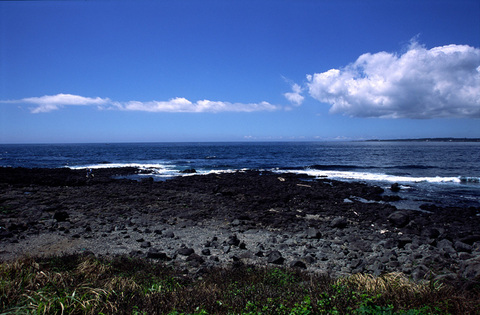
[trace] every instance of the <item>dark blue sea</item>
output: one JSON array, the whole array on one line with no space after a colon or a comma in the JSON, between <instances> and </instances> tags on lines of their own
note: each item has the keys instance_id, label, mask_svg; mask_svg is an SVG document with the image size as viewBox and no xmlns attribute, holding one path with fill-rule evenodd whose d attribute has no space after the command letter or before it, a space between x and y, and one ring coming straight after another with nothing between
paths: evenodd
<instances>
[{"instance_id":1,"label":"dark blue sea","mask_svg":"<svg viewBox=\"0 0 480 315\"><path fill-rule=\"evenodd\" d=\"M387 190L393 182L401 184L400 197L405 199L394 204L399 208L416 210L421 203L433 203L445 206L471 206L480 207L480 142L388 142L284 142L196 143L64 144L0 145L0 167L28 167L57 168L66 167L75 169L135 166L149 172L140 176L150 176L157 180L163 180L177 176L191 176L179 172L186 169L196 169L197 174L208 174L214 172L229 172L248 169L268 170L280 173L287 172L303 173L318 177L348 181L358 181L381 186Z\"/></svg>"}]
</instances>

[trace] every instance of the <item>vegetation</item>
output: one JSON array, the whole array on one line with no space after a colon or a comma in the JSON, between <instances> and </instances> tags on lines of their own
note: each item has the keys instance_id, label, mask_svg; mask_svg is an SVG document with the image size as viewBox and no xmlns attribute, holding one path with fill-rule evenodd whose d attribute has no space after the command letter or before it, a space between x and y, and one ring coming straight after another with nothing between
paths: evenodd
<instances>
[{"instance_id":1,"label":"vegetation","mask_svg":"<svg viewBox=\"0 0 480 315\"><path fill-rule=\"evenodd\" d=\"M201 277L188 277L177 270L141 259L124 257L106 258L97 258L93 256L72 255L59 257L37 258L27 258L0 265L0 314L220 314L480 314L480 287L461 289L431 281L424 283L413 283L400 274L388 274L378 277L360 274L338 279L282 268L264 268L244 266L206 271Z\"/></svg>"}]
</instances>

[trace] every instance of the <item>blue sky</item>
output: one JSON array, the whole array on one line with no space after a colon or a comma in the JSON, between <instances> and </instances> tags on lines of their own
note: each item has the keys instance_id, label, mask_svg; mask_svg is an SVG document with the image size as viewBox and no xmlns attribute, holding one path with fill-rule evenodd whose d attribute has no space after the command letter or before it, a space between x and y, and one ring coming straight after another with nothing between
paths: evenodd
<instances>
[{"instance_id":1,"label":"blue sky","mask_svg":"<svg viewBox=\"0 0 480 315\"><path fill-rule=\"evenodd\" d=\"M0 143L102 142L173 141L225 141L344 140L431 137L480 137L480 1L406 0L326 1L318 0L225 1L174 0L170 1L0 1Z\"/></svg>"}]
</instances>

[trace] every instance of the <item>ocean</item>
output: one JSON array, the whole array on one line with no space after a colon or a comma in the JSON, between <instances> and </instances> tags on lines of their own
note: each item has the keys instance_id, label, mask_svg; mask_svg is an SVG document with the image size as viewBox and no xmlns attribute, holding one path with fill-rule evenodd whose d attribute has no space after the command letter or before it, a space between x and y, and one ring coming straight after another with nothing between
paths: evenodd
<instances>
[{"instance_id":1,"label":"ocean","mask_svg":"<svg viewBox=\"0 0 480 315\"><path fill-rule=\"evenodd\" d=\"M394 203L397 208L419 210L420 204L431 203L443 206L469 207L480 207L480 142L380 142L277 142L199 143L123 143L101 144L18 144L0 145L0 166L6 167L49 168L67 167L77 169L134 166L144 170L137 178L149 176L157 180L165 180L177 176L192 176L181 172L187 169L195 169L198 174L208 174L214 172L231 172L248 169L268 170L280 173L287 172L306 174L321 178L349 181L358 181L380 186L389 194L394 194L388 188L394 183L399 183L402 189L398 193L403 200Z\"/></svg>"}]
</instances>

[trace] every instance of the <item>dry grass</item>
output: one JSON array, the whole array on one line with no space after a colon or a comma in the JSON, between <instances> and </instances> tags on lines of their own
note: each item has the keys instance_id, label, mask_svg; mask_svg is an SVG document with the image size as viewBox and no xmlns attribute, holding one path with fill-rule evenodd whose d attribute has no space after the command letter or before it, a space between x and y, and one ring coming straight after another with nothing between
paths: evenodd
<instances>
[{"instance_id":1,"label":"dry grass","mask_svg":"<svg viewBox=\"0 0 480 315\"><path fill-rule=\"evenodd\" d=\"M143 260L125 257L107 258L75 255L37 259L28 258L9 263L0 264L0 314L178 314L182 313L191 314L395 314L405 312L409 314L480 314L480 287L472 287L467 291L433 282L414 283L400 273L391 273L376 277L369 275L359 274L339 279L332 279L323 275L315 275L289 269L244 267L216 269L206 273L201 279L187 278L175 270Z\"/></svg>"}]
</instances>

